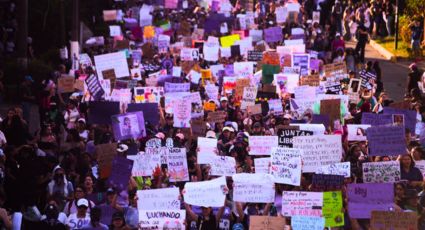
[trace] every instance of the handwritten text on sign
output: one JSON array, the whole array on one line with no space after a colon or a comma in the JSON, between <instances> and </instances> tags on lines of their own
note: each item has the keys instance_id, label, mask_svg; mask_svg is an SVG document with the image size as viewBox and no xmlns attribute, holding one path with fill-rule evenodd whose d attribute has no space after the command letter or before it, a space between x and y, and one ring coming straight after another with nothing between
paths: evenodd
<instances>
[{"instance_id":1,"label":"handwritten text on sign","mask_svg":"<svg viewBox=\"0 0 425 230\"><path fill-rule=\"evenodd\" d=\"M274 176L276 184L277 183L289 184L292 185L299 186L301 181L301 166L302 168L301 160L302 150L298 149L283 148L279 147L272 148L271 159L271 164L270 173Z\"/></svg>"},{"instance_id":2,"label":"handwritten text on sign","mask_svg":"<svg viewBox=\"0 0 425 230\"><path fill-rule=\"evenodd\" d=\"M299 215L306 216L316 216L320 217L322 215L323 197L323 193L319 192L303 192L283 191L282 198L282 216L295 216Z\"/></svg>"}]
</instances>

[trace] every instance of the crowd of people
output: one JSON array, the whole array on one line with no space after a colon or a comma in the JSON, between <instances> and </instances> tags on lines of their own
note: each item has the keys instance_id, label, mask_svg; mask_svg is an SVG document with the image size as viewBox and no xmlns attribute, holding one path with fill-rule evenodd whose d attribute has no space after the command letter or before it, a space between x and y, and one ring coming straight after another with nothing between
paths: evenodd
<instances>
[{"instance_id":1,"label":"crowd of people","mask_svg":"<svg viewBox=\"0 0 425 230\"><path fill-rule=\"evenodd\" d=\"M394 102L385 88L379 63L365 60L365 48L370 36L385 36L394 34L395 3L390 0L357 1L323 0L255 2L249 1L174 1L166 0L163 4L132 1L115 1L109 10L115 13L104 22L109 26L118 25L122 34L115 36L105 36L99 44L97 38L81 44L82 50L71 58L72 63L66 62L38 83L30 75L24 76L20 89L22 106L10 107L0 126L0 229L222 229L250 229L252 216L267 216L285 219L287 228L291 227L292 216L282 215L283 195L287 191L326 192L313 186L314 172L302 172L299 185L274 183L275 202L242 202L234 201L232 176L226 176L225 201L221 207L199 206L185 202L185 184L206 182L218 177L211 174L211 165L198 163L203 150L197 140L197 136L216 139L215 154L233 158L235 162L235 173L258 173L255 159L270 156L270 151L255 156L250 153L253 147L249 141L251 136L279 136L279 130L290 125L300 125L301 130L311 124L324 126L324 130L306 130L318 135L339 135L341 140L340 158L331 161L349 162L350 172L338 189L342 194L343 225L326 227L330 229L369 229L372 218L353 218L349 212L347 185L365 183L362 167L366 163L393 161L400 163L400 176L394 183L394 205L391 212L415 212L418 229L425 229L425 198L423 178L424 173L414 165L425 159L424 144L425 101L422 95L424 88L421 69L413 63L408 74L406 94L403 102ZM134 87L164 87L160 80L163 75L173 76L163 81L190 85L190 92L198 92L202 102L202 115L189 123L204 122L205 128L199 133L190 126L175 123L177 115L170 112L170 98L179 94L159 95L157 113L144 114L145 132L136 138L118 140L112 121L108 124L100 123L93 119L93 104L114 100L119 102L119 112L126 114L126 104L138 102ZM148 176L131 176L123 189L101 175L104 165L97 147L104 144L116 143L115 157L129 158L147 153L153 142L155 147L185 148L188 177L186 181L171 180L167 164L158 165ZM391 104L403 104L403 111L415 111L415 117L400 116L389 125L403 125L405 150L396 155L371 156L367 140L349 141L347 125L364 125L362 117L365 113L383 114ZM259 114L241 107L242 95L236 95L237 82L224 86L228 77L245 78L240 76L233 76L235 70L227 71L234 63L248 62L248 51L259 51L264 56L278 54L278 70L271 74L287 73L287 69L294 68L297 79L295 85L281 87L277 81L266 82L264 60L251 61L254 69L246 78L251 80L248 86L259 89L254 103L262 105ZM186 210L185 224L165 227L141 225L139 216L141 211L138 191L178 187L180 192L180 210ZM250 39L250 30L264 30L280 26L283 37L278 41L267 42L264 35L258 40L251 39L248 48L233 52L233 46L227 50L220 48L219 57L216 61L206 60L206 43L213 39L241 33ZM101 67L94 57L123 50L127 53L127 76L118 78L117 69L115 82L106 87L102 82L103 95L95 97L87 80L91 76L104 81L97 70ZM295 95L296 87L315 87L314 98L324 93L340 100L337 118L320 108L320 100L300 110L303 95ZM317 67L307 66L306 72L293 64L288 66L279 52L279 47L289 47L291 40L301 41L302 53L309 54L309 63L318 63ZM135 81L128 97L112 97L113 91L119 89L118 81ZM82 79L84 87L77 87L71 92L62 92L61 79L72 76L76 82ZM31 106L38 106L41 129L33 134L29 130L29 123L34 121ZM198 48L199 54L192 60L182 60L179 50L186 48ZM416 45L422 35L420 24L416 23L411 27L415 34L411 44ZM169 43L164 51L158 47L159 34L169 36ZM209 114L217 111L224 111L225 116L222 121L211 122ZM327 67L343 64L342 73L328 75ZM354 79L363 79L366 75L368 82L360 82L358 91L350 88ZM311 85L303 82L312 76L320 76L320 83ZM132 136L131 118L125 117L126 133ZM271 108L269 101L278 99L281 112ZM284 22L280 22L281 15L276 14L285 7L287 15ZM328 117L326 122L314 122L316 115ZM206 88L217 88L218 93L214 99ZM154 36L147 36L147 26L155 27ZM346 43L353 40L358 42L354 48L349 48ZM212 71L212 66L225 66L217 73ZM337 85L336 89L328 86L330 78ZM209 70L210 75L205 77L200 72ZM301 38L293 29L302 29ZM175 76L173 67L182 67ZM413 121L415 130L406 125ZM272 86L273 90L265 91L266 86ZM291 49L290 56L298 53ZM107 109L100 113L111 114ZM122 40L128 43L122 48ZM201 40L204 46L196 46ZM83 58L86 53L90 60Z\"/></svg>"}]
</instances>

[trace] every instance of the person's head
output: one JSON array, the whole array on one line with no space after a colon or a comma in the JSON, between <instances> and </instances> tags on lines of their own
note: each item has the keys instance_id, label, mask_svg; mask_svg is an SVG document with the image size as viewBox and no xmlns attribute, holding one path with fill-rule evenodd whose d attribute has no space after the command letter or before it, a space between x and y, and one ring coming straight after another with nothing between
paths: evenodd
<instances>
[{"instance_id":1,"label":"person's head","mask_svg":"<svg viewBox=\"0 0 425 230\"><path fill-rule=\"evenodd\" d=\"M424 152L421 146L417 146L417 147L412 148L410 152L411 155L414 161L415 159L415 161L422 160L424 157Z\"/></svg>"},{"instance_id":2,"label":"person's head","mask_svg":"<svg viewBox=\"0 0 425 230\"><path fill-rule=\"evenodd\" d=\"M126 225L125 223L124 214L121 212L115 212L112 216L112 222L111 224L113 228L120 228Z\"/></svg>"},{"instance_id":3,"label":"person's head","mask_svg":"<svg viewBox=\"0 0 425 230\"><path fill-rule=\"evenodd\" d=\"M407 169L413 168L415 165L415 164L411 155L409 154L404 154L400 156L400 163L402 168Z\"/></svg>"},{"instance_id":4,"label":"person's head","mask_svg":"<svg viewBox=\"0 0 425 230\"><path fill-rule=\"evenodd\" d=\"M411 63L409 67L409 68L411 71L415 71L418 70L417 65L416 63Z\"/></svg>"},{"instance_id":5,"label":"person's head","mask_svg":"<svg viewBox=\"0 0 425 230\"><path fill-rule=\"evenodd\" d=\"M92 176L88 175L87 175L84 180L84 185L85 189L90 188L92 188L94 183Z\"/></svg>"},{"instance_id":6,"label":"person's head","mask_svg":"<svg viewBox=\"0 0 425 230\"><path fill-rule=\"evenodd\" d=\"M112 202L116 196L117 195L115 189L113 188L108 188L107 193L106 191L107 196L107 200L109 203L113 203Z\"/></svg>"},{"instance_id":7,"label":"person's head","mask_svg":"<svg viewBox=\"0 0 425 230\"><path fill-rule=\"evenodd\" d=\"M100 208L98 207L93 207L92 209L91 207L90 214L90 218L92 223L96 224L100 222L102 212Z\"/></svg>"},{"instance_id":8,"label":"person's head","mask_svg":"<svg viewBox=\"0 0 425 230\"><path fill-rule=\"evenodd\" d=\"M221 108L226 108L228 104L228 98L226 97L221 97L220 102Z\"/></svg>"},{"instance_id":9,"label":"person's head","mask_svg":"<svg viewBox=\"0 0 425 230\"><path fill-rule=\"evenodd\" d=\"M74 193L75 199L80 200L78 199L84 198L85 194L85 190L83 186L81 185L77 185L75 188Z\"/></svg>"},{"instance_id":10,"label":"person's head","mask_svg":"<svg viewBox=\"0 0 425 230\"><path fill-rule=\"evenodd\" d=\"M56 206L54 205L48 204L50 205L47 205L45 212L46 220L54 220L58 218L59 214L59 212Z\"/></svg>"},{"instance_id":11,"label":"person's head","mask_svg":"<svg viewBox=\"0 0 425 230\"><path fill-rule=\"evenodd\" d=\"M124 125L126 126L130 126L131 124L131 122L129 118L128 117L124 117Z\"/></svg>"},{"instance_id":12,"label":"person's head","mask_svg":"<svg viewBox=\"0 0 425 230\"><path fill-rule=\"evenodd\" d=\"M405 188L404 184L400 183L396 183L395 186L395 196L399 198L403 198L404 196Z\"/></svg>"},{"instance_id":13,"label":"person's head","mask_svg":"<svg viewBox=\"0 0 425 230\"><path fill-rule=\"evenodd\" d=\"M229 127L227 127L227 126L223 128L222 131L224 137L228 139L230 138L232 132L234 132L233 128Z\"/></svg>"},{"instance_id":14,"label":"person's head","mask_svg":"<svg viewBox=\"0 0 425 230\"><path fill-rule=\"evenodd\" d=\"M201 207L202 211L202 216L206 217L210 215L212 211L212 208L210 207Z\"/></svg>"},{"instance_id":15,"label":"person's head","mask_svg":"<svg viewBox=\"0 0 425 230\"><path fill-rule=\"evenodd\" d=\"M414 189L409 189L405 190L405 200L406 204L410 206L415 207L418 205L418 195L416 190Z\"/></svg>"},{"instance_id":16,"label":"person's head","mask_svg":"<svg viewBox=\"0 0 425 230\"><path fill-rule=\"evenodd\" d=\"M16 115L16 111L15 108L9 108L8 111L7 115L8 119L12 119L13 116Z\"/></svg>"},{"instance_id":17,"label":"person's head","mask_svg":"<svg viewBox=\"0 0 425 230\"><path fill-rule=\"evenodd\" d=\"M262 130L262 128L261 123L257 122L255 124L254 122L252 129L254 134L260 134Z\"/></svg>"},{"instance_id":18,"label":"person's head","mask_svg":"<svg viewBox=\"0 0 425 230\"><path fill-rule=\"evenodd\" d=\"M85 216L87 212L87 210L89 206L88 200L84 198L82 198L77 201L77 215L80 216Z\"/></svg>"},{"instance_id":19,"label":"person's head","mask_svg":"<svg viewBox=\"0 0 425 230\"><path fill-rule=\"evenodd\" d=\"M137 204L138 198L136 191L130 191L129 194L129 205L135 208L137 208Z\"/></svg>"},{"instance_id":20,"label":"person's head","mask_svg":"<svg viewBox=\"0 0 425 230\"><path fill-rule=\"evenodd\" d=\"M54 170L54 173L53 178L55 182L61 184L59 183L63 183L65 177L65 173L64 169L59 166L56 166Z\"/></svg>"}]
</instances>

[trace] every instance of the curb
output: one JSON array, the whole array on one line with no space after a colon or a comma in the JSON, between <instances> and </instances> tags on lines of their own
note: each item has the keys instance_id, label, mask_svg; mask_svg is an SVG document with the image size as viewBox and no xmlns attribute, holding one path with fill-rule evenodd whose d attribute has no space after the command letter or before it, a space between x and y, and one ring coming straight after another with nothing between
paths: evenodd
<instances>
[{"instance_id":1,"label":"curb","mask_svg":"<svg viewBox=\"0 0 425 230\"><path fill-rule=\"evenodd\" d=\"M392 62L397 62L397 57L392 53L387 50L379 44L373 40L372 41L371 39L369 44L381 55L386 59Z\"/></svg>"}]
</instances>

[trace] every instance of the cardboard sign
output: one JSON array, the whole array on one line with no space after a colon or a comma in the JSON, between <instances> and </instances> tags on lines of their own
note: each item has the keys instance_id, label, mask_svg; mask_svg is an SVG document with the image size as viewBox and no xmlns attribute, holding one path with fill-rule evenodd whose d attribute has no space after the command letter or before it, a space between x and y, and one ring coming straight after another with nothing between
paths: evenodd
<instances>
[{"instance_id":1,"label":"cardboard sign","mask_svg":"<svg viewBox=\"0 0 425 230\"><path fill-rule=\"evenodd\" d=\"M138 210L180 210L180 202L179 198L180 194L179 190L176 186L175 188L150 189L150 190L137 190L138 204Z\"/></svg>"},{"instance_id":2,"label":"cardboard sign","mask_svg":"<svg viewBox=\"0 0 425 230\"><path fill-rule=\"evenodd\" d=\"M69 93L74 92L74 86L75 78L73 77L61 77L59 78L58 79L58 91L62 93Z\"/></svg>"},{"instance_id":3,"label":"cardboard sign","mask_svg":"<svg viewBox=\"0 0 425 230\"><path fill-rule=\"evenodd\" d=\"M197 160L198 165L199 164L209 164L215 156L217 156L216 152L217 150L217 139L213 138L210 138L198 137L198 145L197 145L199 149Z\"/></svg>"},{"instance_id":4,"label":"cardboard sign","mask_svg":"<svg viewBox=\"0 0 425 230\"><path fill-rule=\"evenodd\" d=\"M342 212L343 208L343 204L342 193L341 191L333 191L329 192L324 192L323 195L323 203L322 212L323 216L325 219L325 226L334 227L344 226L344 213Z\"/></svg>"},{"instance_id":5,"label":"cardboard sign","mask_svg":"<svg viewBox=\"0 0 425 230\"><path fill-rule=\"evenodd\" d=\"M239 107L243 110L247 108L248 106L252 106L255 105L256 98L257 96L257 92L258 88L256 87L245 87L243 93L242 101L241 102L241 107Z\"/></svg>"},{"instance_id":6,"label":"cardboard sign","mask_svg":"<svg viewBox=\"0 0 425 230\"><path fill-rule=\"evenodd\" d=\"M117 10L103 10L103 18L105 22L111 21L115 21L117 18Z\"/></svg>"},{"instance_id":7,"label":"cardboard sign","mask_svg":"<svg viewBox=\"0 0 425 230\"><path fill-rule=\"evenodd\" d=\"M169 178L170 182L174 182L189 181L189 175L185 148L167 148L167 165L169 176Z\"/></svg>"},{"instance_id":8,"label":"cardboard sign","mask_svg":"<svg viewBox=\"0 0 425 230\"><path fill-rule=\"evenodd\" d=\"M372 211L370 229L373 230L383 230L387 229L398 230L414 230L418 229L418 215L414 212L405 212L383 211Z\"/></svg>"},{"instance_id":9,"label":"cardboard sign","mask_svg":"<svg viewBox=\"0 0 425 230\"><path fill-rule=\"evenodd\" d=\"M345 177L346 178L350 178L351 174L351 166L350 162L343 162L341 163L336 163L329 165L323 166L317 169L316 174L337 175L340 175Z\"/></svg>"},{"instance_id":10,"label":"cardboard sign","mask_svg":"<svg viewBox=\"0 0 425 230\"><path fill-rule=\"evenodd\" d=\"M374 126L376 127L371 127L366 130L367 138L369 145L369 156L389 156L402 154L406 153L405 130L404 126Z\"/></svg>"},{"instance_id":11,"label":"cardboard sign","mask_svg":"<svg viewBox=\"0 0 425 230\"><path fill-rule=\"evenodd\" d=\"M211 168L210 175L217 176L231 176L235 174L236 174L236 162L234 157L220 156L213 156L210 158L211 160L209 163Z\"/></svg>"},{"instance_id":12,"label":"cardboard sign","mask_svg":"<svg viewBox=\"0 0 425 230\"><path fill-rule=\"evenodd\" d=\"M262 158L255 158L254 161L255 169L255 173L259 173L268 174L269 172L269 167L271 162L271 158L269 157L266 157Z\"/></svg>"},{"instance_id":13,"label":"cardboard sign","mask_svg":"<svg viewBox=\"0 0 425 230\"><path fill-rule=\"evenodd\" d=\"M280 65L280 61L279 54L277 52L267 51L263 53L262 64L275 65Z\"/></svg>"},{"instance_id":14,"label":"cardboard sign","mask_svg":"<svg viewBox=\"0 0 425 230\"><path fill-rule=\"evenodd\" d=\"M183 191L184 201L188 204L199 206L210 207L220 207L224 205L226 194L224 188L226 188L226 181L225 177L219 177L219 178L207 181L197 182L187 182L184 187L184 193Z\"/></svg>"},{"instance_id":15,"label":"cardboard sign","mask_svg":"<svg viewBox=\"0 0 425 230\"><path fill-rule=\"evenodd\" d=\"M239 202L265 203L274 202L275 198L274 183L274 179L272 175L266 174L256 174L240 173L232 176L233 182L234 182L233 189L233 200Z\"/></svg>"},{"instance_id":16,"label":"cardboard sign","mask_svg":"<svg viewBox=\"0 0 425 230\"><path fill-rule=\"evenodd\" d=\"M207 129L206 122L202 120L204 119L192 119L191 122L192 134L195 138L197 137L204 136L206 132Z\"/></svg>"},{"instance_id":17,"label":"cardboard sign","mask_svg":"<svg viewBox=\"0 0 425 230\"><path fill-rule=\"evenodd\" d=\"M250 79L246 78L240 78L242 79L237 79L236 81L235 96L238 101L239 98L239 100L243 97L244 89L245 87L249 87L251 82Z\"/></svg>"},{"instance_id":18,"label":"cardboard sign","mask_svg":"<svg viewBox=\"0 0 425 230\"><path fill-rule=\"evenodd\" d=\"M341 100L339 99L333 99L329 100L321 100L320 103L320 114L323 115L328 115L329 117L331 122L330 123L331 127L333 128L334 121L339 120L340 120L341 114L340 110L341 112L340 106Z\"/></svg>"},{"instance_id":19,"label":"cardboard sign","mask_svg":"<svg viewBox=\"0 0 425 230\"><path fill-rule=\"evenodd\" d=\"M363 182L366 183L391 183L399 181L401 178L400 166L400 162L396 161L390 161L386 162L370 162L362 164L363 174Z\"/></svg>"},{"instance_id":20,"label":"cardboard sign","mask_svg":"<svg viewBox=\"0 0 425 230\"><path fill-rule=\"evenodd\" d=\"M248 114L253 115L262 114L262 108L261 104L254 104L256 105L248 106L246 107L247 111Z\"/></svg>"},{"instance_id":21,"label":"cardboard sign","mask_svg":"<svg viewBox=\"0 0 425 230\"><path fill-rule=\"evenodd\" d=\"M279 230L284 229L285 225L286 225L285 218L269 216L254 216L250 215L249 218L250 218L250 222L249 229L252 230Z\"/></svg>"},{"instance_id":22,"label":"cardboard sign","mask_svg":"<svg viewBox=\"0 0 425 230\"><path fill-rule=\"evenodd\" d=\"M249 142L250 150L249 155L270 155L272 151L273 148L278 146L278 137L276 136L249 136Z\"/></svg>"},{"instance_id":23,"label":"cardboard sign","mask_svg":"<svg viewBox=\"0 0 425 230\"><path fill-rule=\"evenodd\" d=\"M314 134L312 133L314 132L305 130L287 129L279 129L277 133L278 137L278 143L280 147L285 147L292 148L293 146L293 138L296 136L310 136Z\"/></svg>"},{"instance_id":24,"label":"cardboard sign","mask_svg":"<svg viewBox=\"0 0 425 230\"><path fill-rule=\"evenodd\" d=\"M367 184L348 184L348 212L351 218L370 219L372 211L386 211L391 210L394 206L394 185L391 183L369 183Z\"/></svg>"},{"instance_id":25,"label":"cardboard sign","mask_svg":"<svg viewBox=\"0 0 425 230\"><path fill-rule=\"evenodd\" d=\"M283 191L282 196L282 215L285 216L291 216L289 217L301 215L306 216L311 216L322 217L322 211L321 207L323 206L323 193L319 192L311 192Z\"/></svg>"},{"instance_id":26,"label":"cardboard sign","mask_svg":"<svg viewBox=\"0 0 425 230\"><path fill-rule=\"evenodd\" d=\"M340 63L333 63L327 64L323 66L323 70L326 77L338 75L345 74L347 74L347 69L345 61Z\"/></svg>"},{"instance_id":27,"label":"cardboard sign","mask_svg":"<svg viewBox=\"0 0 425 230\"><path fill-rule=\"evenodd\" d=\"M214 112L209 112L208 115L207 120L210 122L218 123L220 122L224 122L227 116L227 112L223 111L216 111Z\"/></svg>"},{"instance_id":28,"label":"cardboard sign","mask_svg":"<svg viewBox=\"0 0 425 230\"><path fill-rule=\"evenodd\" d=\"M132 176L152 176L153 173L156 167L160 167L161 165L161 158L160 149L155 147L145 147L145 152L141 152L135 155L126 157L132 160L133 160Z\"/></svg>"},{"instance_id":29,"label":"cardboard sign","mask_svg":"<svg viewBox=\"0 0 425 230\"><path fill-rule=\"evenodd\" d=\"M299 186L301 181L301 169L302 165L301 160L302 150L298 149L293 149L278 147L272 148L271 157L271 161L270 172L274 177L276 183L288 184L296 186Z\"/></svg>"},{"instance_id":30,"label":"cardboard sign","mask_svg":"<svg viewBox=\"0 0 425 230\"><path fill-rule=\"evenodd\" d=\"M112 167L112 162L115 157L117 153L116 148L117 150L117 143L110 143L108 144L100 144L95 146L95 151L99 168L99 177L103 179L105 179L109 177L111 173Z\"/></svg>"},{"instance_id":31,"label":"cardboard sign","mask_svg":"<svg viewBox=\"0 0 425 230\"><path fill-rule=\"evenodd\" d=\"M300 85L317 86L321 85L320 84L320 78L319 74L314 74L312 75L304 76L300 78Z\"/></svg>"},{"instance_id":32,"label":"cardboard sign","mask_svg":"<svg viewBox=\"0 0 425 230\"><path fill-rule=\"evenodd\" d=\"M303 150L303 172L315 172L318 168L322 166L340 162L342 155L342 150L341 135L316 135L314 136L298 136L294 137L293 142L293 147L298 148Z\"/></svg>"}]
</instances>

